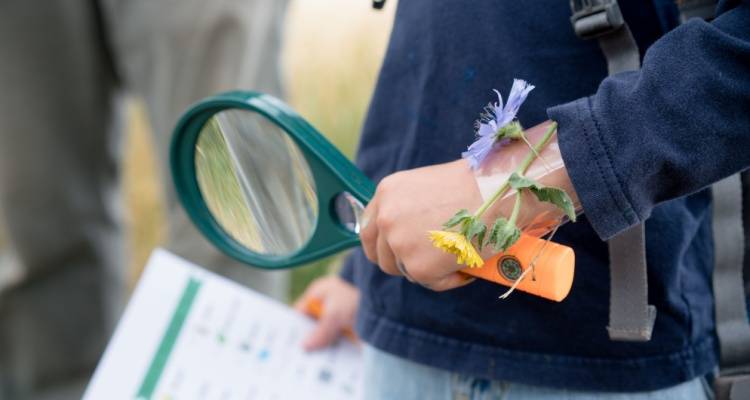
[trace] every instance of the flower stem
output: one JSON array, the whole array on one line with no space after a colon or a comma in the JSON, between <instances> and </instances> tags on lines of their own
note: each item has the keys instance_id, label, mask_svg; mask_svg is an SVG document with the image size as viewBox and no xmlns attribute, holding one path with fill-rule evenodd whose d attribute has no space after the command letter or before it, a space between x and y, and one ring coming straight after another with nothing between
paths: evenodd
<instances>
[{"instance_id":1,"label":"flower stem","mask_svg":"<svg viewBox=\"0 0 750 400\"><path fill-rule=\"evenodd\" d=\"M522 192L518 191L516 195L516 199L514 205L509 221L510 224L515 225L517 220L520 209L521 203Z\"/></svg>"},{"instance_id":2,"label":"flower stem","mask_svg":"<svg viewBox=\"0 0 750 400\"><path fill-rule=\"evenodd\" d=\"M547 145L556 131L557 127L557 123L553 121L545 133L541 140L532 147L532 149L522 161L517 168L515 172L521 175L523 175L535 159L537 154ZM500 198L507 193L510 188L510 184L508 180L486 201L482 205L474 214L474 218L478 218L483 215L486 210L496 202Z\"/></svg>"}]
</instances>

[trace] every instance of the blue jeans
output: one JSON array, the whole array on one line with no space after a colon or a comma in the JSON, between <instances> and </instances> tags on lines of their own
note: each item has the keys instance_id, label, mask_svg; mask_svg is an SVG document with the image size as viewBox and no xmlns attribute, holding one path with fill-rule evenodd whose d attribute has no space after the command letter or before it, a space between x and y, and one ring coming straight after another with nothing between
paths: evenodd
<instances>
[{"instance_id":1,"label":"blue jeans","mask_svg":"<svg viewBox=\"0 0 750 400\"><path fill-rule=\"evenodd\" d=\"M705 379L699 378L668 388L649 392L627 393L585 392L531 386L507 382L473 378L419 364L384 352L366 345L364 350L365 360L365 400L372 400L519 400L711 400L713 395Z\"/></svg>"}]
</instances>

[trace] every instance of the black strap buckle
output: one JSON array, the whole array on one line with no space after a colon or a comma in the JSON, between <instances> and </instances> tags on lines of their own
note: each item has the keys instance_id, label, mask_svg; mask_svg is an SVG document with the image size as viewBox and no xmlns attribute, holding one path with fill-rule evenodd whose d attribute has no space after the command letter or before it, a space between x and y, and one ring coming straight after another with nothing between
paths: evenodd
<instances>
[{"instance_id":1,"label":"black strap buckle","mask_svg":"<svg viewBox=\"0 0 750 400\"><path fill-rule=\"evenodd\" d=\"M384 7L386 0L372 0L372 7L375 9L381 9Z\"/></svg>"},{"instance_id":2,"label":"black strap buckle","mask_svg":"<svg viewBox=\"0 0 750 400\"><path fill-rule=\"evenodd\" d=\"M624 21L617 0L570 0L570 6L573 13L571 19L576 35L583 39L595 38L615 31L619 29L624 25Z\"/></svg>"}]
</instances>

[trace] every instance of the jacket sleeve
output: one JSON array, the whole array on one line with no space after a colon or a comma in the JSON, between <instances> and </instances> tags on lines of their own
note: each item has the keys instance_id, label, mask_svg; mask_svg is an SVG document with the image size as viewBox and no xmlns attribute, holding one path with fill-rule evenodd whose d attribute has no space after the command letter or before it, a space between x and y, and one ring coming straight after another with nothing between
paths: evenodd
<instances>
[{"instance_id":1,"label":"jacket sleeve","mask_svg":"<svg viewBox=\"0 0 750 400\"><path fill-rule=\"evenodd\" d=\"M653 44L646 53L641 70L614 75L604 80L594 95L548 109L548 116L559 123L558 135L563 159L588 219L601 238L606 240L629 227L645 220L659 203L696 192L723 178L750 167L750 3L745 2L722 14L711 23L695 19L670 32Z\"/></svg>"}]
</instances>

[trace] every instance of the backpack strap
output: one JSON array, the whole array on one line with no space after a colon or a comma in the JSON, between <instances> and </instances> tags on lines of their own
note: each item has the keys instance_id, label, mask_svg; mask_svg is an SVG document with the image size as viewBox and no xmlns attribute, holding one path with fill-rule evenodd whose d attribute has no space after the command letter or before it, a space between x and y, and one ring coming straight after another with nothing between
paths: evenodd
<instances>
[{"instance_id":1,"label":"backpack strap","mask_svg":"<svg viewBox=\"0 0 750 400\"><path fill-rule=\"evenodd\" d=\"M700 18L709 21L715 17L715 12L717 4L717 0L678 0L677 4L679 11L680 23L684 23L691 18Z\"/></svg>"},{"instance_id":2,"label":"backpack strap","mask_svg":"<svg viewBox=\"0 0 750 400\"><path fill-rule=\"evenodd\" d=\"M571 20L576 35L583 39L597 39L606 59L608 68L608 74L612 75L620 72L636 70L640 69L640 54L636 43L630 30L621 13L617 0L570 0L570 6L573 13Z\"/></svg>"},{"instance_id":3,"label":"backpack strap","mask_svg":"<svg viewBox=\"0 0 750 400\"><path fill-rule=\"evenodd\" d=\"M609 325L607 329L611 340L620 341L650 341L656 316L656 308L648 303L648 289L644 223L632 227L609 240L608 244L610 261L610 296Z\"/></svg>"},{"instance_id":4,"label":"backpack strap","mask_svg":"<svg viewBox=\"0 0 750 400\"><path fill-rule=\"evenodd\" d=\"M736 174L712 185L713 203L713 226L715 261L713 283L717 329L720 345L722 366L733 367L750 362L750 327L747 310L742 267L745 249L745 241L740 239L744 238L743 216L743 192L740 174Z\"/></svg>"},{"instance_id":5,"label":"backpack strap","mask_svg":"<svg viewBox=\"0 0 750 400\"><path fill-rule=\"evenodd\" d=\"M656 308L648 303L648 288L645 243L645 230L643 224L639 224L610 239L608 243L610 258L610 304L608 332L610 339L620 341L650 341L656 316ZM632 34L622 16L617 0L570 0L570 6L573 13L571 20L576 35L583 39L597 39L606 59L609 75L640 69L640 53Z\"/></svg>"},{"instance_id":6,"label":"backpack strap","mask_svg":"<svg viewBox=\"0 0 750 400\"><path fill-rule=\"evenodd\" d=\"M743 276L743 268L747 243L745 233L747 233L750 210L742 205L748 201L750 177L746 172L728 177L712 186L713 202L713 225L715 261L713 277L713 288L715 305L716 327L720 351L720 375L716 380L715 386L717 399L750 399L750 325L747 311L745 286ZM745 197L743 200L743 185Z\"/></svg>"}]
</instances>

